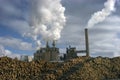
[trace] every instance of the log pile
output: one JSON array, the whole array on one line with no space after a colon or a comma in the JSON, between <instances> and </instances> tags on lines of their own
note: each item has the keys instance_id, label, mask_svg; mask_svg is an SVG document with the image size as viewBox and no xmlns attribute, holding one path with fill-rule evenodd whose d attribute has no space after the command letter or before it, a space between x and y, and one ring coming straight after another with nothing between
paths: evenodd
<instances>
[{"instance_id":1,"label":"log pile","mask_svg":"<svg viewBox=\"0 0 120 80\"><path fill-rule=\"evenodd\" d=\"M113 58L101 57L91 58L93 57L80 57L63 62L59 63L60 62L52 62L38 61L26 62L20 61L16 59L12 59L7 57L1 57L0 60L0 79L3 80L101 80L116 79L120 79L120 57Z\"/></svg>"}]
</instances>

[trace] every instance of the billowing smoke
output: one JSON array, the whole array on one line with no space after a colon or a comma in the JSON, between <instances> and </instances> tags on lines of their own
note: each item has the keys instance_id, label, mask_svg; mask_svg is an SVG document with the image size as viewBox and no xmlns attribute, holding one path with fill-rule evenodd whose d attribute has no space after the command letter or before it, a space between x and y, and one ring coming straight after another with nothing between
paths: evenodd
<instances>
[{"instance_id":1,"label":"billowing smoke","mask_svg":"<svg viewBox=\"0 0 120 80\"><path fill-rule=\"evenodd\" d=\"M66 19L64 14L65 8L62 6L61 1L62 0L31 0L31 7L30 24L31 28L30 26L31 29L29 33L27 35L31 36L31 37L35 39L33 40L36 40L37 45L40 46L41 44L40 39L42 35L42 37L43 39L48 40L58 40L61 36L60 34L62 29L63 29L64 24L65 26Z\"/></svg>"},{"instance_id":2,"label":"billowing smoke","mask_svg":"<svg viewBox=\"0 0 120 80\"><path fill-rule=\"evenodd\" d=\"M104 3L104 8L100 11L97 12L93 14L90 20L88 21L87 28L91 28L92 27L96 24L105 20L105 18L111 14L111 13L115 11L115 4L116 0L106 0L108 1Z\"/></svg>"}]
</instances>

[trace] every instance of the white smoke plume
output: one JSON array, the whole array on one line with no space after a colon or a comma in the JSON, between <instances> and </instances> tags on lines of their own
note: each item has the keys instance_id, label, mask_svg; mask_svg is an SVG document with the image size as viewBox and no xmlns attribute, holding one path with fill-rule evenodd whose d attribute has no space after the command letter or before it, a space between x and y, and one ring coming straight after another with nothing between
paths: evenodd
<instances>
[{"instance_id":1,"label":"white smoke plume","mask_svg":"<svg viewBox=\"0 0 120 80\"><path fill-rule=\"evenodd\" d=\"M60 34L62 29L63 29L64 24L65 26L66 19L64 14L65 10L66 9L62 6L61 1L62 0L31 0L31 13L30 18L31 16L30 23L31 29L29 33L26 35L32 36L30 37L34 38L34 41L35 39L38 46L41 45L40 39L41 37L41 35L43 39L48 40L58 40L61 36Z\"/></svg>"},{"instance_id":2,"label":"white smoke plume","mask_svg":"<svg viewBox=\"0 0 120 80\"><path fill-rule=\"evenodd\" d=\"M87 28L91 28L96 24L105 20L105 18L111 14L111 13L115 11L115 4L116 0L106 0L108 1L104 3L104 8L100 11L94 13L89 21L88 20Z\"/></svg>"}]
</instances>

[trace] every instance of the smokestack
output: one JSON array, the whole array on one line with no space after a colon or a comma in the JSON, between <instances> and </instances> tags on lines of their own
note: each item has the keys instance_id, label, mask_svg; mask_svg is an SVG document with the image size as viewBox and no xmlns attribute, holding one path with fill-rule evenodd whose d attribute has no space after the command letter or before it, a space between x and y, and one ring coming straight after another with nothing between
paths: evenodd
<instances>
[{"instance_id":1,"label":"smokestack","mask_svg":"<svg viewBox=\"0 0 120 80\"><path fill-rule=\"evenodd\" d=\"M49 48L49 44L47 40L46 44L46 48Z\"/></svg>"},{"instance_id":2,"label":"smokestack","mask_svg":"<svg viewBox=\"0 0 120 80\"><path fill-rule=\"evenodd\" d=\"M86 48L86 56L89 56L89 43L88 34L88 30L89 29L85 28L85 36Z\"/></svg>"},{"instance_id":3,"label":"smokestack","mask_svg":"<svg viewBox=\"0 0 120 80\"><path fill-rule=\"evenodd\" d=\"M55 41L54 39L52 44L54 48L56 44L55 45Z\"/></svg>"}]
</instances>

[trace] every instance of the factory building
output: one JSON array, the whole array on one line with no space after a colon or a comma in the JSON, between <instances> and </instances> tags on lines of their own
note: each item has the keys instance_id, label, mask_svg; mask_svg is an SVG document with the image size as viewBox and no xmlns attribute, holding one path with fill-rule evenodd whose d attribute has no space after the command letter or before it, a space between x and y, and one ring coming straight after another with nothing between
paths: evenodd
<instances>
[{"instance_id":1,"label":"factory building","mask_svg":"<svg viewBox=\"0 0 120 80\"><path fill-rule=\"evenodd\" d=\"M21 55L20 60L23 61L28 62L28 56L26 55Z\"/></svg>"},{"instance_id":2,"label":"factory building","mask_svg":"<svg viewBox=\"0 0 120 80\"><path fill-rule=\"evenodd\" d=\"M31 56L25 55L21 55L20 60L22 61L29 62L33 60L33 57Z\"/></svg>"},{"instance_id":3,"label":"factory building","mask_svg":"<svg viewBox=\"0 0 120 80\"><path fill-rule=\"evenodd\" d=\"M53 41L52 46L51 48L48 43L47 41L46 46L47 47L41 48L40 49L35 52L37 53L34 53L34 60L41 60L50 61L54 61L58 60L59 50L60 49L55 46L55 41Z\"/></svg>"},{"instance_id":4,"label":"factory building","mask_svg":"<svg viewBox=\"0 0 120 80\"><path fill-rule=\"evenodd\" d=\"M66 55L65 53L63 58L61 59L66 60L72 59L77 57L77 53L80 53L78 54L82 53L86 53L86 57L89 57L89 44L88 33L88 29L85 29L85 41L86 45L85 43L86 49L84 50L76 50L76 47L73 47L69 46L69 48L66 48Z\"/></svg>"},{"instance_id":5,"label":"factory building","mask_svg":"<svg viewBox=\"0 0 120 80\"><path fill-rule=\"evenodd\" d=\"M52 46L53 47L49 46L48 42L46 43L46 47L42 48L40 48L40 49L35 52L37 53L34 53L34 60L38 60L53 61L58 61L59 59L59 48L56 47L55 42L56 41L53 41ZM72 59L78 57L77 54L80 53L85 53L87 58L88 56L89 58L89 44L88 33L88 29L85 29L85 43L86 49L82 50L76 50L76 47L71 47L70 45L67 49L66 47L66 52L63 57L60 57L62 61L63 60L67 60Z\"/></svg>"},{"instance_id":6,"label":"factory building","mask_svg":"<svg viewBox=\"0 0 120 80\"><path fill-rule=\"evenodd\" d=\"M77 57L76 48L77 47L73 47L69 46L69 48L66 48L66 59L70 59L75 58Z\"/></svg>"}]
</instances>

